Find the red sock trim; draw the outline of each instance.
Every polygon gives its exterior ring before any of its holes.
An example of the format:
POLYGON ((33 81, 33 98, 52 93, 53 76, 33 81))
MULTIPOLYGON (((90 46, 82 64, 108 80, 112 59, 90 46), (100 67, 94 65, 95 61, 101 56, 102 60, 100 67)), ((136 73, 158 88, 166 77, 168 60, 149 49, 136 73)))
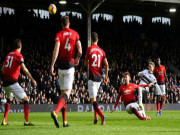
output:
POLYGON ((104 116, 101 110, 99 105, 97 105, 95 111, 96 109, 96 111, 101 118, 104 116))
POLYGON ((5 106, 4 116, 5 122, 7 122, 7 118, 10 107, 10 103, 6 103, 5 106))
POLYGON ((157 111, 159 112, 160 107, 160 103, 157 103, 157 111))
POLYGON ((66 116, 67 105, 66 103, 62 109, 62 114, 63 122, 66 121, 67 121, 66 116))
POLYGON ((29 104, 28 103, 24 103, 24 118, 26 122, 30 121, 28 120, 29 110, 29 104))
POLYGON ((160 109, 161 111, 163 107, 163 103, 160 103, 160 109))
POLYGON ((65 103, 65 101, 64 97, 60 97, 60 98, 56 107, 55 112, 58 116, 60 110, 64 107, 65 103))
POLYGON ((94 119, 98 119, 98 114, 96 110, 94 108, 94 119))

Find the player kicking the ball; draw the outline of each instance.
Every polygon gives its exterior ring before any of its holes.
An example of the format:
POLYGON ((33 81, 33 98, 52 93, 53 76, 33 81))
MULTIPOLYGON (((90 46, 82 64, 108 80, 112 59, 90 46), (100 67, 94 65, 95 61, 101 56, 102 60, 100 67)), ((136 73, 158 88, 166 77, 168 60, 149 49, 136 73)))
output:
POLYGON ((120 97, 121 96, 127 112, 130 114, 134 113, 140 120, 151 120, 149 116, 143 116, 140 111, 139 105, 137 103, 135 99, 135 94, 134 96, 135 90, 141 91, 142 90, 141 86, 144 87, 149 87, 153 84, 151 83, 147 85, 137 85, 133 83, 131 83, 129 82, 131 78, 130 77, 130 73, 128 72, 126 72, 123 74, 124 84, 120 86, 119 91, 120 94, 118 94, 115 104, 114 108, 112 112, 115 111, 117 105, 118 105, 120 97))
POLYGON ((15 50, 11 52, 7 55, 3 64, 2 71, 1 69, 3 76, 3 85, 5 92, 7 96, 7 102, 5 105, 4 119, 1 124, 3 126, 4 126, 8 125, 7 118, 8 113, 10 108, 10 101, 12 100, 13 96, 14 95, 16 99, 22 101, 24 104, 24 126, 34 126, 34 124, 30 123, 28 119, 29 111, 29 103, 28 105, 29 100, 26 94, 21 86, 19 85, 18 80, 20 69, 22 69, 25 74, 30 78, 32 82, 34 87, 36 87, 36 82, 31 75, 26 67, 24 63, 24 59, 21 53, 22 48, 22 44, 20 39, 16 39, 14 42, 14 48, 15 50))
POLYGON ((84 65, 87 66, 89 61, 89 75, 88 86, 89 96, 91 100, 91 104, 93 105, 94 109, 94 124, 97 124, 98 120, 98 114, 101 118, 101 125, 104 125, 105 123, 105 117, 100 108, 96 100, 97 93, 99 89, 101 82, 102 64, 106 65, 105 66, 105 81, 107 81, 108 73, 108 62, 104 51, 97 45, 98 41, 98 34, 95 32, 94 31, 91 35, 91 46, 87 48, 84 65))
MULTIPOLYGON (((165 99, 165 95, 163 95, 159 86, 157 83, 156 77, 155 77, 153 73, 155 65, 154 62, 150 62, 148 66, 148 69, 146 69, 138 73, 138 76, 141 77, 140 85, 142 84, 146 84, 153 83, 153 84, 155 87, 156 95, 160 95, 160 98, 161 96, 164 100, 165 99)), ((144 113, 144 108, 142 102, 142 91, 139 91, 139 104, 140 108, 144 113)), ((148 92, 149 92, 149 88, 147 87, 145 88, 141 89, 148 92)))
POLYGON ((66 103, 70 95, 74 78, 74 70, 75 72, 74 66, 79 65, 79 61, 82 54, 82 50, 81 43, 79 39, 79 36, 77 32, 69 28, 70 25, 69 18, 68 16, 64 16, 61 21, 61 25, 63 29, 63 30, 58 33, 57 33, 55 41, 55 46, 53 54, 51 66, 51 70, 50 71, 52 75, 55 75, 54 70, 54 65, 59 53, 59 58, 58 73, 60 81, 61 96, 56 107, 55 111, 52 112, 51 115, 57 128, 59 128, 58 117, 59 111, 62 110, 63 122, 63 127, 67 127, 70 125, 67 123, 66 116, 66 111, 67 105, 66 103), (75 50, 77 47, 77 51, 78 51, 76 59, 74 59, 75 54, 75 50))

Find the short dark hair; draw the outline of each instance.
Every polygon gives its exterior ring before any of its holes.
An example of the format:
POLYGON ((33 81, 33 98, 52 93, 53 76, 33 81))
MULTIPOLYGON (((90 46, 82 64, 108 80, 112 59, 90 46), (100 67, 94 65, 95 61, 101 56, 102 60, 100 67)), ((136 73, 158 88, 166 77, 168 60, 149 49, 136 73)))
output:
POLYGON ((21 45, 21 40, 19 39, 15 39, 13 44, 14 48, 15 49, 19 49, 20 48, 22 44, 21 45))
POLYGON ((131 77, 129 72, 125 72, 124 71, 123 76, 129 75, 127 76, 131 77))
POLYGON ((98 39, 98 34, 96 32, 92 32, 91 36, 91 40, 94 42, 96 42, 98 39))
POLYGON ((69 20, 69 16, 63 16, 61 20, 61 24, 65 27, 67 26, 70 21, 69 20))

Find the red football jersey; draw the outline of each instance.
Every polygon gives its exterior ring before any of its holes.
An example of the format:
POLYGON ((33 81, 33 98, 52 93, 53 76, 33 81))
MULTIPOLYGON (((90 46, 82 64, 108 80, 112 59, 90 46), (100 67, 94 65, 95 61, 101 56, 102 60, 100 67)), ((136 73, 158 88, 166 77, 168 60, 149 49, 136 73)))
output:
POLYGON ((79 40, 79 36, 77 32, 69 28, 67 28, 63 29, 63 30, 56 34, 56 37, 55 42, 60 42, 59 57, 59 68, 62 69, 68 69, 74 66, 74 62, 75 52, 76 41, 79 40))
POLYGON ((101 81, 101 77, 102 67, 103 59, 106 58, 105 52, 97 45, 93 45, 89 47, 88 46, 86 53, 85 60, 88 61, 89 61, 89 79, 93 81, 99 82, 101 81))
POLYGON ((122 97, 122 99, 124 103, 125 106, 129 104, 129 103, 136 102, 134 92, 134 90, 138 88, 139 87, 141 87, 133 83, 129 83, 129 85, 126 85, 124 84, 120 86, 119 91, 122 97))
POLYGON ((161 65, 159 68, 159 66, 155 67, 154 71, 158 84, 164 84, 165 82, 165 75, 166 69, 165 71, 165 66, 161 65))
POLYGON ((9 83, 9 84, 13 83, 18 82, 18 79, 20 71, 21 63, 25 62, 24 61, 24 57, 23 59, 22 53, 21 55, 17 50, 15 50, 11 52, 7 55, 3 64, 4 64, 4 70, 3 79, 4 83, 9 83))

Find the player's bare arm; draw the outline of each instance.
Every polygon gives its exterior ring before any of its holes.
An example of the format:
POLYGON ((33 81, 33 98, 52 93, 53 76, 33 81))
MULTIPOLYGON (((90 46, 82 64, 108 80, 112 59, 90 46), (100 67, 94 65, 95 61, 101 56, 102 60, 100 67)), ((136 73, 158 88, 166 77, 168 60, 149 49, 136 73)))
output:
POLYGON ((31 80, 33 84, 33 87, 36 87, 37 85, 36 81, 35 81, 26 67, 24 63, 23 64, 22 62, 21 67, 23 71, 31 80))
POLYGON ((79 61, 82 55, 82 48, 80 40, 78 40, 77 42, 76 40, 76 45, 78 53, 77 52, 77 56, 75 60, 75 64, 76 66, 79 65, 79 61))
POLYGON ((52 60, 51 65, 50 73, 53 75, 55 75, 54 70, 54 65, 57 59, 59 53, 60 43, 61 42, 56 42, 55 44, 55 48, 54 48, 52 60))
POLYGON ((107 58, 103 59, 103 62, 105 66, 105 80, 104 78, 105 82, 107 82, 108 74, 109 67, 107 59, 105 59, 107 58))

